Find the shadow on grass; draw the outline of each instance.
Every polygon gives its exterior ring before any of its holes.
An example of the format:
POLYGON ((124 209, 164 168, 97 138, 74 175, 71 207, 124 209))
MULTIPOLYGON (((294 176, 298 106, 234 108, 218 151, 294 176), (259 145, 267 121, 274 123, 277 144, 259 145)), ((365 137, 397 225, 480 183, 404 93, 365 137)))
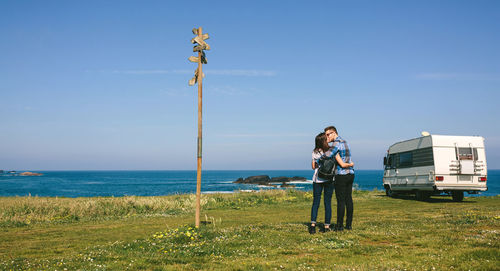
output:
MULTIPOLYGON (((476 201, 470 200, 472 198, 464 198, 465 201, 457 202, 453 201, 449 196, 441 196, 435 195, 425 200, 421 200, 422 202, 435 203, 476 203, 476 201)), ((392 198, 392 199, 399 200, 407 200, 418 201, 413 194, 399 194, 393 197, 392 198)), ((376 197, 387 197, 389 196, 383 195, 376 195, 376 197)))

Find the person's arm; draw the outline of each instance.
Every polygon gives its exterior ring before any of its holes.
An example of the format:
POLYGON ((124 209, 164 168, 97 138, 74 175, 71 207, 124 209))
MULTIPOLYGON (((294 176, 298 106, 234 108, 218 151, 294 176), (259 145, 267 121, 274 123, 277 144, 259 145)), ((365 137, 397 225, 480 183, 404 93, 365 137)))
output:
POLYGON ((316 169, 317 168, 317 164, 315 160, 312 160, 312 169, 316 169))
POLYGON ((312 156, 312 168, 313 170, 317 168, 318 168, 318 160, 321 156, 321 153, 319 153, 315 151, 313 151, 312 156))
POLYGON ((337 152, 337 156, 336 154, 335 158, 337 162, 342 168, 353 167, 354 165, 354 164, 351 160, 351 163, 345 163, 341 158, 339 154, 337 152))
POLYGON ((322 158, 333 158, 339 151, 339 145, 341 145, 337 142, 334 142, 332 147, 327 151, 323 154, 322 158))

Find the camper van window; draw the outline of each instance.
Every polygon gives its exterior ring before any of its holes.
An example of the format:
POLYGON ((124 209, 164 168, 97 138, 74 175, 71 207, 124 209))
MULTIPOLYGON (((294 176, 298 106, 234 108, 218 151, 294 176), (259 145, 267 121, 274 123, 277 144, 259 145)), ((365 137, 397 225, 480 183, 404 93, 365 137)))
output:
POLYGON ((427 147, 429 148, 424 148, 413 150, 412 165, 412 166, 416 167, 423 166, 430 166, 434 165, 433 155, 433 151, 432 147, 427 147))
POLYGON ((409 152, 407 152, 399 153, 399 163, 398 167, 411 167, 413 162, 413 156, 411 151, 409 152))
MULTIPOLYGON (((473 158, 473 152, 472 148, 458 148, 458 160, 472 160, 473 158)), ((476 152, 477 154, 477 149, 476 152)))

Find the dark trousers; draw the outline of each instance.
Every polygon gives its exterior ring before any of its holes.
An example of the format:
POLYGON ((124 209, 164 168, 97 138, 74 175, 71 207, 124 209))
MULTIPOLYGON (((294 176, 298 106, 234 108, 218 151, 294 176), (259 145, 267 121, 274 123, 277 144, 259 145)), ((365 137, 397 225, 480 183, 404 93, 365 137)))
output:
POLYGON ((311 211, 311 222, 316 222, 319 207, 321 198, 322 191, 324 190, 324 196, 325 216, 325 221, 324 223, 329 225, 331 221, 331 212, 332 214, 331 205, 331 199, 333 194, 334 186, 332 181, 324 183, 313 183, 313 203, 311 211))
POLYGON ((337 227, 342 227, 344 218, 344 214, 347 209, 346 218, 346 227, 352 227, 353 213, 352 186, 354 179, 354 174, 348 174, 346 175, 335 175, 335 191, 337 202, 337 227))

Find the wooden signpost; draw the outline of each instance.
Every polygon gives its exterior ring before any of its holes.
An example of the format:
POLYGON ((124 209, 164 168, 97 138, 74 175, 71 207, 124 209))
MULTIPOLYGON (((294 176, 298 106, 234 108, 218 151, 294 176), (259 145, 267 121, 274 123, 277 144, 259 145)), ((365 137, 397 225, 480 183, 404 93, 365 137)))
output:
POLYGON ((197 149, 197 178, 196 201, 195 226, 198 228, 200 224, 200 213, 201 183, 202 159, 202 81, 204 77, 202 70, 202 64, 207 64, 207 62, 204 50, 210 50, 210 46, 204 41, 209 38, 208 34, 202 34, 202 27, 192 29, 192 31, 196 36, 190 42, 196 45, 193 48, 193 52, 198 52, 198 57, 191 56, 187 59, 192 62, 198 63, 198 67, 195 71, 194 77, 189 81, 189 85, 192 86, 198 82, 198 126, 197 149))

